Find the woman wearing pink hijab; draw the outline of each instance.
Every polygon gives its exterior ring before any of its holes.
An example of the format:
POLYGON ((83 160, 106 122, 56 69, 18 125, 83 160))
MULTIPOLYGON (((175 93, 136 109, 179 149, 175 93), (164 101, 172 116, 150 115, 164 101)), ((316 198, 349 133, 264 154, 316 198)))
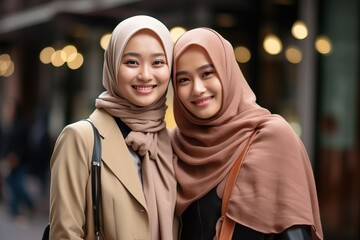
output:
POLYGON ((175 173, 178 183, 176 214, 182 218, 182 226, 181 239, 217 239, 222 224, 221 205, 226 181, 233 166, 248 139, 254 131, 258 131, 246 154, 230 197, 226 216, 237 223, 231 239, 245 239, 318 240, 323 239, 316 189, 311 164, 302 142, 289 125, 281 116, 273 114, 256 104, 256 97, 246 81, 236 61, 231 44, 215 31, 207 28, 197 28, 187 32, 179 38, 174 47, 173 85, 174 89, 174 113, 177 126, 172 133, 171 140, 176 157, 174 163, 175 173))
MULTIPOLYGON (((177 239, 177 219, 174 214, 176 193, 176 183, 172 162, 173 154, 169 137, 164 120, 166 108, 166 95, 171 73, 173 43, 167 27, 156 19, 148 16, 135 16, 122 21, 113 31, 110 41, 104 55, 104 61, 102 82, 106 90, 97 97, 95 104, 96 108, 90 116, 91 121, 99 131, 101 138, 102 155, 101 172, 100 231, 101 239, 112 240, 147 239, 154 240, 166 240, 177 239)), ((50 221, 50 239, 95 239, 92 206, 90 164, 94 140, 92 127, 87 121, 79 121, 65 127, 58 138, 51 160, 50 221)))

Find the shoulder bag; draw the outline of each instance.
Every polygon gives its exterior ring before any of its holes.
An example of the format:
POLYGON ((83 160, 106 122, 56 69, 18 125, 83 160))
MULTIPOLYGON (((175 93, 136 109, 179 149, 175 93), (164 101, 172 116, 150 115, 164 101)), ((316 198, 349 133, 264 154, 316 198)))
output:
MULTIPOLYGON (((93 207, 94 219, 95 235, 97 240, 101 239, 100 238, 100 223, 99 214, 101 194, 101 144, 100 135, 97 129, 91 121, 88 118, 87 120, 92 126, 94 134, 94 145, 92 158, 91 165, 91 171, 92 193, 93 207)), ((44 230, 42 240, 48 240, 49 238, 50 224, 48 224, 44 230)))
POLYGON ((236 180, 241 167, 242 162, 245 156, 250 145, 258 131, 256 128, 249 138, 246 144, 239 157, 234 164, 229 174, 225 187, 222 201, 221 216, 224 217, 223 222, 221 226, 218 240, 231 240, 235 226, 235 222, 226 215, 227 210, 230 197, 236 180))

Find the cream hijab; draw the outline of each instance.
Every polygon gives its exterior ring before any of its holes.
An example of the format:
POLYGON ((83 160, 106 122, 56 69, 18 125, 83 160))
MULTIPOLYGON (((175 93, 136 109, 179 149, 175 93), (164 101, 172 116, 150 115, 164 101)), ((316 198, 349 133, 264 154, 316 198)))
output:
POLYGON ((167 64, 171 70, 173 41, 166 26, 159 21, 149 16, 134 16, 123 21, 114 29, 109 43, 104 55, 103 80, 103 85, 106 90, 96 100, 95 104, 97 108, 102 108, 112 115, 118 117, 128 126, 132 129, 124 141, 136 151, 143 156, 142 165, 142 173, 144 194, 147 203, 151 235, 151 239, 156 240, 165 240, 172 239, 173 234, 172 225, 174 217, 174 213, 176 193, 176 184, 172 162, 172 150, 164 119, 166 108, 166 93, 156 102, 146 107, 140 107, 133 104, 122 97, 119 92, 117 80, 119 65, 126 44, 133 35, 140 30, 145 29, 151 30, 158 35, 162 43, 167 59, 167 64))
MULTIPOLYGON (((203 196, 216 186, 219 197, 223 194, 224 184, 230 170, 252 132, 258 128, 258 133, 245 158, 230 200, 228 211, 228 215, 238 223, 264 233, 278 233, 293 225, 303 224, 312 226, 313 233, 313 239, 322 239, 322 229, 320 220, 317 196, 311 164, 301 141, 282 117, 272 114, 257 104, 255 95, 247 83, 236 61, 231 44, 215 31, 205 28, 197 28, 186 33, 178 39, 174 47, 173 85, 174 89, 174 115, 178 127, 172 133, 172 143, 174 151, 177 156, 174 163, 175 172, 178 183, 178 192, 176 212, 180 216, 190 204, 203 196), (186 109, 177 96, 176 80, 175 76, 177 69, 176 63, 179 56, 191 45, 199 45, 205 49, 213 63, 222 85, 223 96, 221 109, 216 115, 209 119, 199 119, 186 109)), ((218 225, 222 223, 219 219, 218 225)))

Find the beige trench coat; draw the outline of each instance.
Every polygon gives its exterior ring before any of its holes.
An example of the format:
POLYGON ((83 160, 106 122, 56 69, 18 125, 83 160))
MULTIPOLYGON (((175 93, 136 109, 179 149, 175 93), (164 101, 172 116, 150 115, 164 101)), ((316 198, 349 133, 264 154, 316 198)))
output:
MULTIPOLYGON (((94 229, 91 193, 90 163, 94 141, 93 132, 90 123, 82 120, 65 127, 57 140, 51 160, 50 214, 50 239, 58 240, 65 239, 94 239, 94 229)), ((101 184, 102 188, 101 217, 101 233, 103 239, 112 240, 149 239, 149 219, 147 207, 140 180, 133 161, 119 129, 113 117, 104 111, 96 109, 90 117, 92 121, 98 129, 101 136, 102 152, 101 184)), ((174 216, 174 223, 169 222, 169 228, 173 228, 174 239, 178 239, 178 220, 174 216)))

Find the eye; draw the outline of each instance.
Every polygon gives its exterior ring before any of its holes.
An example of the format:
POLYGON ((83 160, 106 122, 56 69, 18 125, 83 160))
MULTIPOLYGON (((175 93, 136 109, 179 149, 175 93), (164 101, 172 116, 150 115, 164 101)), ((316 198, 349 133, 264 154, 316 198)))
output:
POLYGON ((153 64, 155 66, 162 66, 163 65, 167 63, 163 60, 155 60, 153 64))
POLYGON ((179 85, 184 85, 189 82, 191 81, 187 78, 179 78, 178 77, 177 82, 179 85))
POLYGON ((203 79, 204 78, 207 78, 212 76, 214 73, 214 71, 210 70, 206 71, 202 74, 203 79))
POLYGON ((140 64, 135 60, 126 60, 125 63, 126 65, 131 66, 136 66, 140 64))

